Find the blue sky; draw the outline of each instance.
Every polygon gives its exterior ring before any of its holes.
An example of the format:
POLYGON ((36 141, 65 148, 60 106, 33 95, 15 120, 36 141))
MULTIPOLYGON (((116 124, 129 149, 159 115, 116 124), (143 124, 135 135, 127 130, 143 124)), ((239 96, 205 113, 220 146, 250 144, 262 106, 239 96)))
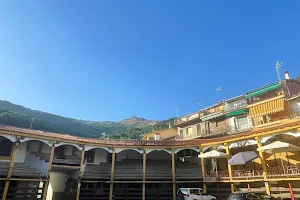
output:
POLYGON ((193 112, 201 107, 196 103, 202 101, 204 106, 209 106, 221 99, 221 93, 215 90, 221 85, 224 89, 224 97, 230 98, 277 80, 275 65, 277 60, 285 62, 280 72, 282 77, 284 70, 289 70, 292 77, 300 76, 300 1, 201 1, 153 0, 103 1, 99 0, 89 1, 62 1, 58 0, 44 1, 33 0, 25 1, 0 1, 0 98, 34 109, 65 116, 91 120, 120 120, 127 117, 136 116, 152 119, 164 119, 175 116, 177 106, 181 115, 193 112))

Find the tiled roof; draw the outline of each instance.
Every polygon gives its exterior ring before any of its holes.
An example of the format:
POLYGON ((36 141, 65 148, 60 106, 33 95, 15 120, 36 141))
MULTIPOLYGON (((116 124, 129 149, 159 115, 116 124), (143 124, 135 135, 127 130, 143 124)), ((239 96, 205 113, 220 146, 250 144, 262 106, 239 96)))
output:
POLYGON ((26 134, 33 136, 49 138, 51 140, 67 140, 71 142, 77 142, 89 144, 96 144, 110 146, 115 146, 113 145, 120 146, 199 146, 202 144, 209 143, 224 142, 222 141, 232 140, 253 135, 254 136, 257 134, 270 131, 277 130, 288 127, 300 126, 300 119, 295 120, 290 120, 289 122, 281 124, 277 126, 247 132, 238 134, 234 134, 215 138, 207 139, 178 140, 120 140, 108 139, 110 140, 87 138, 81 137, 55 133, 47 132, 42 131, 22 128, 3 125, 0 125, 0 131, 5 131, 17 133, 26 134))

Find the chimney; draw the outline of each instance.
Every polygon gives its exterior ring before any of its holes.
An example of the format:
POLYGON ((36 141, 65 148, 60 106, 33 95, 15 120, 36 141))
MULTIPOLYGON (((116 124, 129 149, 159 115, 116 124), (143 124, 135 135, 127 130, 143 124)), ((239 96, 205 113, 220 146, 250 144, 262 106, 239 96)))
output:
POLYGON ((160 134, 159 133, 155 133, 154 138, 154 140, 160 140, 160 134))
POLYGON ((285 79, 290 79, 289 72, 287 71, 285 71, 285 79))

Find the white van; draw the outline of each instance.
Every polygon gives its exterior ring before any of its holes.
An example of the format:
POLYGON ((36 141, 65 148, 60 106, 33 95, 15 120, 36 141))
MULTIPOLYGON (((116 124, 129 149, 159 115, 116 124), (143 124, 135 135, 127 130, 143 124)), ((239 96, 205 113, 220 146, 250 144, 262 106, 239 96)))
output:
POLYGON ((184 198, 184 200, 214 200, 218 199, 214 196, 207 194, 203 189, 199 188, 179 188, 177 192, 177 200, 182 200, 182 195, 184 198))

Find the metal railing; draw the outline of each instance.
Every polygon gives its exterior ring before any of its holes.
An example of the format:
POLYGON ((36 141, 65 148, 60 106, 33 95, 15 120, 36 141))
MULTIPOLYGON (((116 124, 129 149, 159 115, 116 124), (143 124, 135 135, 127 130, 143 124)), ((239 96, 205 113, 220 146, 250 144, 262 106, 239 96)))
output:
POLYGON ((175 139, 180 140, 186 139, 190 139, 202 137, 207 137, 224 133, 233 134, 249 131, 252 129, 252 126, 250 122, 246 123, 240 124, 235 124, 234 126, 226 125, 215 127, 211 130, 206 129, 202 129, 197 131, 197 128, 190 132, 186 132, 184 131, 175 136, 175 139))
MULTIPOLYGON (((240 169, 238 170, 232 170, 232 178, 236 180, 241 180, 241 179, 245 180, 254 179, 258 179, 263 178, 263 174, 262 170, 250 170, 240 169)), ((214 178, 218 180, 229 180, 229 172, 227 171, 219 171, 217 172, 215 171, 211 171, 205 176, 209 178, 214 178)))

